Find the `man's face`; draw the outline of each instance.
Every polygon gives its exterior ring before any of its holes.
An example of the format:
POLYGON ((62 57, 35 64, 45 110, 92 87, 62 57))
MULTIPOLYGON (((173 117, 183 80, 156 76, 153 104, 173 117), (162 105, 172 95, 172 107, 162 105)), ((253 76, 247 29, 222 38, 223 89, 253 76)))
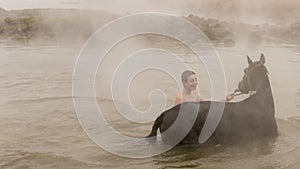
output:
POLYGON ((192 90, 196 90, 196 88, 198 84, 196 75, 190 75, 187 80, 188 81, 183 83, 185 84, 183 84, 185 89, 192 90))

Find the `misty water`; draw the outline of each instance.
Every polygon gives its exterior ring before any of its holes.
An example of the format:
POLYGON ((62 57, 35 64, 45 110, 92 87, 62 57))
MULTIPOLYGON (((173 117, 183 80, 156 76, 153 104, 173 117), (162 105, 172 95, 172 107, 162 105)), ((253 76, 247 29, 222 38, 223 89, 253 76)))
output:
MULTIPOLYGON (((278 125, 279 137, 274 141, 263 141, 251 144, 232 146, 199 147, 181 146, 158 156, 142 159, 133 159, 120 157, 105 151, 93 143, 85 133, 78 121, 74 108, 72 96, 72 78, 74 68, 81 46, 50 43, 14 43, 4 41, 0 42, 0 85, 1 89, 0 96, 0 148, 0 168, 42 168, 46 169, 81 168, 154 168, 160 169, 171 168, 256 168, 266 169, 300 168, 299 130, 300 126, 300 51, 296 47, 290 46, 275 47, 271 46, 260 47, 256 49, 249 49, 243 45, 231 48, 216 47, 224 68, 227 85, 227 93, 232 92, 236 87, 243 74, 243 68, 247 66, 246 54, 256 60, 260 57, 260 53, 264 53, 266 57, 266 65, 270 73, 269 77, 275 102, 275 111, 278 125)), ((152 123, 142 124, 133 123, 120 116, 113 105, 113 101, 107 97, 108 75, 103 70, 112 71, 119 61, 110 56, 119 55, 126 55, 134 50, 150 46, 139 43, 128 48, 120 45, 108 54, 107 60, 102 67, 100 66, 96 81, 97 101, 110 125, 123 134, 139 137, 149 134, 152 123)), ((144 110, 149 106, 148 93, 155 88, 162 89, 167 97, 166 109, 173 105, 175 96, 179 89, 175 82, 168 76, 161 72, 155 70, 139 74, 135 79, 130 90, 132 101, 136 108, 144 110)), ((188 50, 177 48, 175 44, 154 45, 154 47, 165 47, 181 57, 192 68, 197 71, 199 79, 199 92, 203 98, 209 99, 210 95, 208 78, 201 62, 188 50)), ((238 96, 234 101, 241 100, 247 96, 238 96)))

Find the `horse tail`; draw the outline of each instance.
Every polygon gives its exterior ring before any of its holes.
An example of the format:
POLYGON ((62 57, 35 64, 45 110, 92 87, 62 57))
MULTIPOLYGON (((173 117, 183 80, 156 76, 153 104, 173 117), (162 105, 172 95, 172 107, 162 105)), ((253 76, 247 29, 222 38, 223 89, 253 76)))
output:
POLYGON ((144 138, 147 138, 152 137, 157 135, 157 131, 158 129, 161 125, 163 121, 164 113, 162 113, 155 121, 152 127, 152 129, 149 135, 144 138))

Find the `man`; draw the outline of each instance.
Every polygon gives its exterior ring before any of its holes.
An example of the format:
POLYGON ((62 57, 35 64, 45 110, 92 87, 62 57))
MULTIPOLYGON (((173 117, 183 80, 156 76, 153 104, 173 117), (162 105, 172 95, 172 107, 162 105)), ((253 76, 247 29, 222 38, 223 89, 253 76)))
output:
MULTIPOLYGON (((198 83, 197 78, 195 72, 188 70, 187 70, 182 73, 181 78, 184 89, 183 89, 182 93, 179 93, 176 97, 175 101, 175 105, 179 104, 183 102, 193 101, 196 102, 203 101, 203 100, 198 94, 195 90, 196 90, 198 83)), ((226 101, 231 101, 234 97, 234 95, 232 94, 230 94, 226 96, 226 101)))

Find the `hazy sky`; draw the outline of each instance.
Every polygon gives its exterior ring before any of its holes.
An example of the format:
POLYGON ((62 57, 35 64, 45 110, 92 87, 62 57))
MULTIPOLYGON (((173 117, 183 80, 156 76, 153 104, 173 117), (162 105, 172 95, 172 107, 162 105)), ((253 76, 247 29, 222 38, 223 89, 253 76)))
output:
POLYGON ((295 20, 299 21, 300 15, 300 0, 0 0, 0 7, 8 10, 13 9, 36 8, 72 8, 93 9, 110 11, 121 14, 137 12, 147 12, 151 11, 156 12, 165 12, 178 15, 187 15, 191 13, 199 15, 203 17, 211 18, 211 17, 225 20, 238 21, 249 23, 257 23, 272 22, 279 23, 294 22, 295 20))

